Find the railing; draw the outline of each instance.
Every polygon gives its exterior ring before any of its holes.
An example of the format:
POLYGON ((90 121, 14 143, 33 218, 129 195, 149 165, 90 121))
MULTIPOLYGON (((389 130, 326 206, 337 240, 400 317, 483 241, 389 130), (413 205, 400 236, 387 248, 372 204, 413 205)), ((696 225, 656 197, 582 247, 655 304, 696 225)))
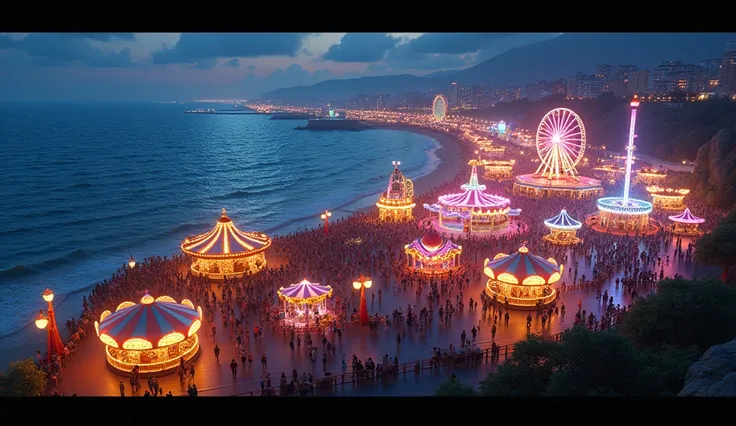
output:
MULTIPOLYGON (((430 369, 438 373, 442 367, 447 371, 457 366, 476 366, 482 364, 488 364, 497 365, 506 360, 513 354, 515 343, 497 347, 495 355, 492 350, 493 341, 483 341, 478 344, 486 348, 479 348, 480 352, 469 354, 456 354, 452 358, 446 355, 440 358, 428 358, 399 364, 397 368, 386 374, 375 374, 374 370, 367 377, 364 370, 362 377, 358 372, 350 371, 325 377, 315 378, 312 383, 306 385, 306 392, 295 391, 291 393, 287 392, 288 387, 274 386, 260 390, 254 390, 235 394, 232 396, 284 396, 301 394, 314 396, 331 394, 349 383, 354 388, 360 384, 368 384, 389 383, 400 375, 405 378, 407 372, 418 376, 422 371, 430 369)), ((610 324, 606 327, 601 327, 599 321, 594 322, 592 326, 585 325, 592 331, 599 331, 612 328, 619 322, 619 314, 611 318, 610 324)), ((564 331, 551 335, 539 336, 546 340, 554 342, 560 342, 564 331)))

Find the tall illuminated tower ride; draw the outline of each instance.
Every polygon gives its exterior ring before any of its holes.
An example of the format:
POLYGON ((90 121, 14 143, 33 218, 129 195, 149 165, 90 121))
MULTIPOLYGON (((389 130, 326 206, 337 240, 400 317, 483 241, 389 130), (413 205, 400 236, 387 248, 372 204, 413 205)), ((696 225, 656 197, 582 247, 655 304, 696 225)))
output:
POLYGON ((592 223, 592 227, 599 231, 608 232, 650 234, 659 230, 655 225, 650 223, 649 215, 652 211, 652 204, 646 201, 630 198, 629 194, 630 189, 634 147, 636 117, 639 104, 638 98, 634 97, 630 103, 631 111, 631 118, 628 141, 626 148, 627 154, 623 196, 619 197, 605 197, 597 200, 597 207, 599 211, 598 218, 592 223))

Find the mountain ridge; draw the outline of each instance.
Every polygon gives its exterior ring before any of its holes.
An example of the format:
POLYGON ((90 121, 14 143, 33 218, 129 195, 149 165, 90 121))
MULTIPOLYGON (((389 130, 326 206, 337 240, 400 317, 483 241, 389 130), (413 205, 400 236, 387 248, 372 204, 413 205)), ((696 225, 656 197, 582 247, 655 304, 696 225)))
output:
POLYGON ((303 100, 316 97, 334 100, 368 92, 389 92, 426 91, 430 90, 447 91, 451 82, 467 85, 483 84, 503 86, 522 85, 541 80, 550 80, 573 77, 577 72, 593 73, 597 64, 610 64, 615 65, 632 64, 644 69, 650 69, 667 60, 680 60, 686 63, 697 63, 709 59, 721 58, 726 44, 736 42, 736 33, 646 33, 642 34, 626 33, 566 33, 557 37, 515 48, 465 69, 453 72, 440 71, 423 76, 409 74, 326 80, 314 85, 283 88, 261 94, 261 98, 289 100, 303 100))

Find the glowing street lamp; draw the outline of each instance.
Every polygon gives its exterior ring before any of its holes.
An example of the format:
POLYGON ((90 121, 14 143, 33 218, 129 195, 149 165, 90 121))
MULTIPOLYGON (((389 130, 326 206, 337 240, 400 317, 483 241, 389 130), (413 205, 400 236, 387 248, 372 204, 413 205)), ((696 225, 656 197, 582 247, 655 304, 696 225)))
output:
POLYGON ((52 303, 54 297, 54 293, 50 289, 46 289, 42 294, 42 298, 48 303, 48 317, 45 317, 42 310, 40 310, 39 315, 35 321, 37 328, 47 330, 47 352, 48 360, 51 361, 53 353, 60 355, 63 353, 64 345, 60 337, 57 325, 55 319, 55 315, 52 303))
POLYGON ((332 214, 330 211, 326 210, 324 210, 326 211, 320 215, 321 219, 324 220, 324 227, 326 235, 328 233, 329 225, 329 218, 330 218, 332 214))
POLYGON ((367 308, 367 304, 365 294, 365 289, 371 288, 373 282, 362 274, 361 275, 356 282, 354 280, 353 285, 354 289, 361 291, 360 298, 360 310, 359 312, 361 325, 368 325, 369 319, 367 308))
POLYGON ((132 255, 131 254, 128 264, 129 268, 132 269, 136 266, 136 262, 132 255))

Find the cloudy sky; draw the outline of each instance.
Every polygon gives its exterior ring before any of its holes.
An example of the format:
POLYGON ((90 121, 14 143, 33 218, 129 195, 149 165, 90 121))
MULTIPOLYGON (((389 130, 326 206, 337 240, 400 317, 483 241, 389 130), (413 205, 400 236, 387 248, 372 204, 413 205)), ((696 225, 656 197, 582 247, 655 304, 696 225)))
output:
POLYGON ((439 71, 465 68, 515 47, 550 38, 555 34, 487 33, 233 33, 223 34, 183 33, 59 33, 0 34, 0 100, 182 100, 224 98, 229 99, 255 97, 262 92, 278 88, 312 84, 329 79, 406 73, 424 75, 439 71))

